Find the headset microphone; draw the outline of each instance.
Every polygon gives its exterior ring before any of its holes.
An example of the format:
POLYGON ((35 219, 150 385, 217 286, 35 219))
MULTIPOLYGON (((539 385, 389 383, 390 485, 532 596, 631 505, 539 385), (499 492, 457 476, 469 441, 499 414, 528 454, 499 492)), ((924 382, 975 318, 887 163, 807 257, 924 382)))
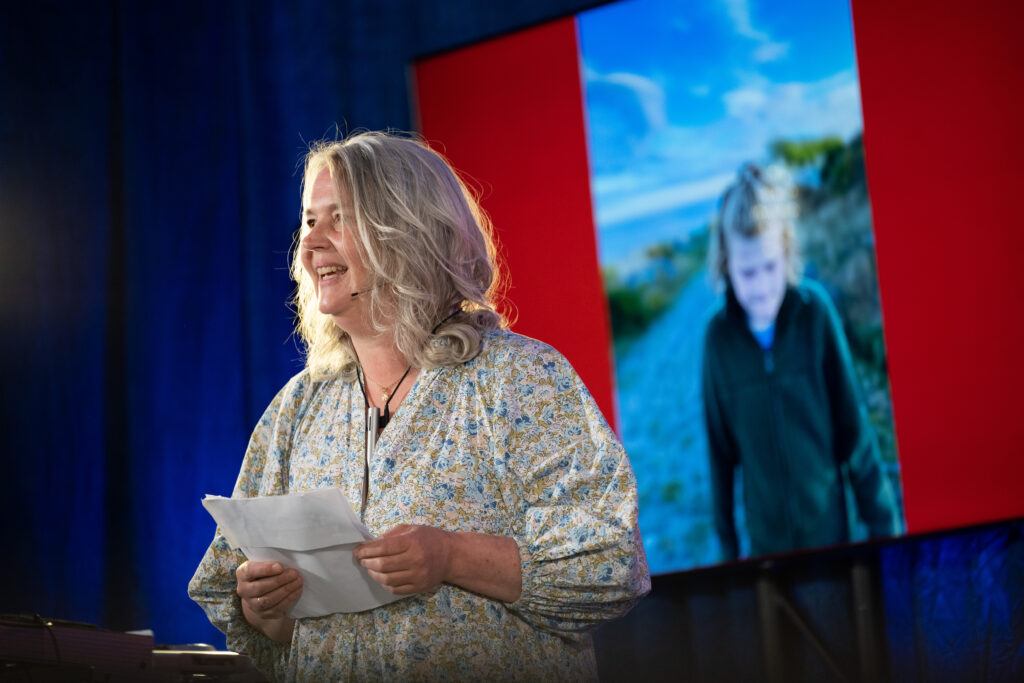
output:
POLYGON ((354 298, 361 294, 367 293, 368 292, 372 290, 370 289, 366 289, 368 290, 364 290, 356 292, 351 293, 350 297, 354 298))

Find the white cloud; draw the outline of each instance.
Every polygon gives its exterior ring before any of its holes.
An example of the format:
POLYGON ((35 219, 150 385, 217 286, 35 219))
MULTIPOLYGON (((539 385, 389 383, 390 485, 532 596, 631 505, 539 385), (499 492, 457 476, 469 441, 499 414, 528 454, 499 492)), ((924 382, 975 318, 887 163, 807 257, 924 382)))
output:
POLYGON ((752 22, 749 4, 747 0, 724 0, 725 9, 730 19, 737 34, 759 41, 769 41, 770 39, 767 34, 754 28, 752 22))
POLYGON ((615 171, 597 174, 592 185, 598 224, 602 229, 718 197, 744 162, 766 162, 769 144, 776 138, 812 138, 834 135, 847 140, 862 129, 859 90, 855 71, 850 69, 818 81, 774 83, 755 73, 739 74, 740 86, 722 96, 725 112, 721 118, 707 125, 686 127, 667 124, 646 138, 644 153, 615 171))
POLYGON ((760 87, 753 86, 749 87, 743 87, 727 92, 723 95, 723 101, 728 116, 744 120, 752 120, 764 110, 769 100, 768 93, 760 87))
POLYGON ((804 83, 799 82, 773 83, 758 77, 751 78, 741 86, 723 95, 723 101, 728 117, 753 128, 752 133, 758 130, 771 131, 773 135, 799 134, 803 136, 836 135, 846 139, 861 129, 860 95, 855 73, 851 70, 836 74, 820 81, 804 83))
POLYGON ((658 214, 699 202, 716 199, 736 176, 730 172, 694 181, 684 182, 649 191, 630 194, 607 206, 599 206, 597 214, 597 224, 604 229, 626 221, 658 214))
POLYGON ((667 122, 666 97, 664 90, 655 81, 634 73, 624 72, 617 72, 601 75, 591 71, 592 77, 588 78, 591 82, 602 82, 624 87, 634 94, 646 118, 649 128, 656 129, 664 126, 667 122))
POLYGON ((754 41, 758 43, 751 56, 756 63, 764 63, 778 60, 786 56, 789 51, 789 43, 775 41, 769 33, 754 26, 748 0, 722 0, 726 12, 736 34, 754 41))
POLYGON ((763 43, 756 48, 753 53, 753 59, 759 63, 764 63, 778 60, 786 56, 789 50, 789 43, 772 42, 768 41, 763 43))

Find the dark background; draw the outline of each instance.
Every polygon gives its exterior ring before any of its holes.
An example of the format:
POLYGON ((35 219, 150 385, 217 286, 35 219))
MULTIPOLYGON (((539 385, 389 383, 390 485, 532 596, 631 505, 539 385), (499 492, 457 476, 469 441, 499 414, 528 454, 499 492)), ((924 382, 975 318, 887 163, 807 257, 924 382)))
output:
POLYGON ((230 494, 249 433, 267 403, 302 363, 291 333, 287 255, 300 210, 298 164, 309 141, 354 128, 413 128, 406 72, 413 57, 593 5, 581 2, 287 2, 234 1, 166 3, 98 0, 89 2, 0 2, 0 345, 2 448, 8 483, 2 506, 4 552, 0 612, 28 611, 123 629, 152 627, 158 642, 224 641, 185 595, 186 585, 212 536, 213 523, 198 502, 205 493, 230 494))
MULTIPOLYGON (((301 367, 288 309, 287 255, 299 208, 297 165, 307 142, 343 128, 413 128, 407 72, 411 59, 599 4, 561 1, 201 2, 109 2, 5 2, 0 7, 0 450, 8 477, 3 503, 0 613, 28 612, 120 629, 152 627, 158 642, 224 642, 185 595, 185 586, 212 535, 213 524, 198 503, 203 493, 229 493, 250 428, 278 388, 301 367)), ((915 453, 919 473, 941 443, 963 445, 956 462, 941 454, 933 473, 918 478, 953 491, 976 453, 1018 459, 1022 423, 996 419, 1018 406, 1019 362, 1021 278, 1009 256, 1019 244, 1019 181, 1018 90, 1020 9, 943 4, 887 11, 885 3, 859 0, 853 8, 858 44, 886 45, 897 60, 860 63, 865 113, 865 140, 879 242, 879 266, 900 451, 915 453), (948 129, 913 110, 885 116, 885 99, 941 88, 947 77, 953 98, 967 86, 966 100, 948 129), (892 305, 906 310, 937 296, 949 299, 954 325, 983 333, 950 337, 946 317, 890 318, 892 305), (945 391, 978 408, 969 415, 900 413, 901 409, 945 391), (898 143, 907 140, 945 145, 941 153, 908 159, 898 143), (955 68, 921 81, 941 49, 955 68), (920 328, 934 330, 928 350, 906 343, 920 328), (886 231, 914 230, 917 240, 885 243, 886 231), (910 186, 910 194, 878 194, 878 183, 910 186), (970 393, 978 376, 1002 393, 970 393), (957 223, 935 242, 935 220, 957 223), (988 134, 984 143, 965 147, 963 135, 988 134), (944 363, 945 377, 926 381, 935 363, 944 363), (902 77, 871 81, 883 69, 896 69, 902 77), (1001 93, 995 103, 977 102, 977 93, 1001 93), (905 440, 905 425, 923 419, 924 423, 905 440), (913 201, 931 187, 932 203, 913 201)), ((1018 523, 897 542, 864 551, 879 588, 888 661, 897 680, 1019 680, 1024 678, 1024 548, 1018 523)), ((759 677, 758 626, 752 587, 764 567, 744 565, 708 573, 657 578, 654 592, 630 618, 598 638, 603 668, 639 660, 676 678, 759 677)), ((850 640, 849 591, 829 555, 786 560, 785 583, 799 605, 839 642, 850 640)), ((820 663, 801 649, 793 678, 817 679, 820 663)), ((919 522, 923 531, 947 525, 939 515, 919 522)))

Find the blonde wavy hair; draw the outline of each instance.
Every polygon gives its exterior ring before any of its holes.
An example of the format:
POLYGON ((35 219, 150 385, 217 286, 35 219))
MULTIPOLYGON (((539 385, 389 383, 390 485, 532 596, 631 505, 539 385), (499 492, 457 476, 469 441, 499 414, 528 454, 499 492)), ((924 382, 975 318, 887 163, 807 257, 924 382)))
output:
MULTIPOLYGON (((481 333, 507 325, 494 307, 501 280, 490 222, 473 195, 442 156, 411 135, 386 132, 359 132, 339 141, 322 141, 312 144, 305 160, 302 195, 306 207, 316 177, 326 168, 337 187, 348 188, 354 209, 354 241, 370 277, 361 296, 367 296, 370 323, 377 332, 393 331, 396 347, 413 365, 424 369, 461 364, 475 357, 481 348, 481 333)), ((354 379, 358 361, 348 334, 337 327, 330 316, 320 313, 313 282, 302 266, 300 242, 307 228, 302 227, 296 236, 292 252, 291 275, 298 285, 293 303, 297 312, 297 332, 304 345, 307 367, 315 379, 354 379)))
POLYGON ((774 225, 780 226, 787 266, 786 279, 793 284, 800 278, 801 267, 795 228, 798 206, 792 174, 782 166, 774 165, 762 167, 747 163, 740 170, 736 181, 726 189, 722 197, 718 214, 711 224, 711 236, 708 253, 709 274, 716 289, 728 281, 728 237, 749 239, 763 235, 774 225))

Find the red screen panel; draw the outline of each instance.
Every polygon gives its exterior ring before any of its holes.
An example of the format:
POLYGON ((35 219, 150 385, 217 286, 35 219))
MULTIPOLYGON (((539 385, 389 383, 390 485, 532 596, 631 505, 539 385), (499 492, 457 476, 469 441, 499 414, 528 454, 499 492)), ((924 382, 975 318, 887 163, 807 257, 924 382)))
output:
POLYGON ((611 368, 609 318, 599 271, 591 199, 575 19, 569 18, 418 62, 415 71, 421 131, 482 194, 482 204, 494 223, 509 278, 508 298, 514 306, 505 310, 517 316, 514 330, 550 343, 565 355, 582 377, 610 423, 615 424, 611 368))
POLYGON ((902 469, 908 531, 921 532, 1024 515, 1022 450, 1024 446, 1021 392, 1024 387, 1024 320, 1024 277, 1019 264, 1024 245, 1022 190, 1024 186, 1024 143, 1019 130, 1024 120, 1024 103, 1019 86, 1024 53, 1020 32, 1024 11, 1019 3, 968 3, 944 0, 923 6, 881 0, 855 0, 852 4, 863 104, 865 153, 872 201, 896 429, 902 469))
MULTIPOLYGON (((1024 471, 1019 454, 1024 443, 1024 421, 1018 415, 1024 381, 1022 307, 1024 280, 1015 263, 1024 249, 1024 232, 1016 227, 1024 217, 1019 197, 1024 184, 1024 139, 1014 130, 1024 118, 1024 100, 1017 85, 1024 62, 1024 44, 1015 31, 1024 21, 1024 6, 1011 3, 983 7, 947 0, 931 4, 927 12, 880 0, 852 0, 864 122, 864 134, 894 408, 908 531, 922 532, 1023 516, 1024 498, 1018 490, 1024 471)), ((518 331, 549 341, 570 358, 610 418, 613 406, 606 307, 597 270, 574 21, 564 20, 421 62, 416 68, 422 132, 484 191, 484 206, 493 217, 511 275, 510 298, 519 310, 518 331)))

